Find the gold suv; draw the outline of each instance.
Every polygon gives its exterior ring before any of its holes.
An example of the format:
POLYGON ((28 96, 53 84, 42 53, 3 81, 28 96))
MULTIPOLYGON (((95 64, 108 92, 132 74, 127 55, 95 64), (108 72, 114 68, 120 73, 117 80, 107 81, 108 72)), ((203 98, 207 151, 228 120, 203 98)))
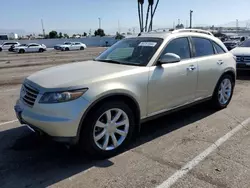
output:
POLYGON ((171 32, 162 32, 142 33, 139 37, 126 38, 113 45, 92 61, 67 64, 46 69, 33 74, 24 81, 15 109, 18 118, 22 124, 26 124, 31 130, 45 133, 58 141, 66 143, 77 144, 89 154, 104 157, 110 156, 116 153, 131 141, 132 136, 139 131, 142 122, 174 110, 185 107, 207 100, 211 100, 211 104, 220 109, 226 107, 229 103, 233 94, 236 75, 236 63, 235 58, 226 48, 223 43, 209 32, 201 30, 185 29, 171 32))

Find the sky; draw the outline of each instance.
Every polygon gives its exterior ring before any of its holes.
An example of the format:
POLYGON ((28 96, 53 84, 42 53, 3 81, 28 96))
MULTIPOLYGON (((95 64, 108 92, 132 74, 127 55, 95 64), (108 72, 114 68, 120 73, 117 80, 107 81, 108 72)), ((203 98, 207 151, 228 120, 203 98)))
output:
MULTIPOLYGON (((68 32, 86 32, 88 33, 91 28, 92 31, 98 28, 99 23, 98 18, 101 18, 101 27, 108 33, 116 32, 118 29, 118 21, 120 24, 120 28, 122 32, 127 32, 129 28, 138 27, 139 23, 138 19, 137 4, 137 0, 44 0, 40 1, 34 0, 25 0, 21 1, 17 0, 1 0, 5 2, 1 4, 1 11, 0 30, 22 30, 29 32, 42 33, 41 19, 43 19, 45 30, 47 33, 52 30, 68 32)), ((158 8, 154 18, 154 28, 173 27, 173 22, 178 23, 178 18, 185 26, 189 16, 189 10, 193 9, 193 25, 219 25, 234 21, 237 19, 242 21, 250 19, 250 15, 249 11, 250 4, 249 0, 193 0, 160 0, 158 8)), ((145 6, 144 6, 145 13, 147 7, 145 6)), ((145 5, 147 4, 147 0, 145 0, 145 5)))

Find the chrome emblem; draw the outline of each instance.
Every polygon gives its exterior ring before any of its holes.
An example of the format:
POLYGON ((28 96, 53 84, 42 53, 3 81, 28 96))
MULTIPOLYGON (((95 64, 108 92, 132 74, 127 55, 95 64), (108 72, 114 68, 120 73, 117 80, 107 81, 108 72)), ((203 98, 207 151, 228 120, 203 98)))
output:
POLYGON ((241 57, 240 60, 242 62, 244 62, 244 57, 241 57))

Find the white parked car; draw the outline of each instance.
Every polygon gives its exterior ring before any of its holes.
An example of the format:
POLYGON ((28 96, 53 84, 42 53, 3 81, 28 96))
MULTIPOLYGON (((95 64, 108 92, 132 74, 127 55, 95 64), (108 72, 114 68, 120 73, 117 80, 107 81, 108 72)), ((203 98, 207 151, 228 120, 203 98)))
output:
POLYGON ((14 48, 13 51, 16 52, 20 53, 31 52, 42 52, 46 51, 46 47, 43 43, 42 45, 40 44, 34 43, 30 43, 26 45, 20 45, 14 48))
POLYGON ((62 45, 58 45, 54 46, 54 49, 59 50, 65 51, 74 50, 83 50, 87 48, 87 47, 84 43, 78 42, 66 42, 62 45))
POLYGON ((49 68, 33 74, 25 79, 20 93, 20 97, 15 106, 16 114, 21 124, 26 124, 34 131, 45 133, 57 141, 69 144, 77 144, 90 155, 105 157, 114 155, 128 144, 140 129, 141 123, 176 110, 209 100, 211 105, 219 109, 226 108, 232 98, 236 79, 236 63, 233 55, 228 51, 223 43, 209 32, 200 30, 187 29, 164 33, 146 33, 139 36, 121 40, 109 48, 92 61, 67 64, 49 68))
POLYGON ((236 61, 237 65, 236 63, 237 70, 250 70, 250 39, 247 39, 238 46, 230 51, 235 57, 236 55, 236 61))
POLYGON ((13 46, 17 46, 21 44, 18 42, 5 42, 1 44, 0 47, 0 52, 3 50, 8 50, 11 46, 15 45, 13 46))

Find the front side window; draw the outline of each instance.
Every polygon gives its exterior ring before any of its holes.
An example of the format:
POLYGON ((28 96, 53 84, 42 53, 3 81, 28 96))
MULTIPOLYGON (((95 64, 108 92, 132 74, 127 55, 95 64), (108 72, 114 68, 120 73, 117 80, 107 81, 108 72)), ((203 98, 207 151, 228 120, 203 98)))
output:
POLYGON ((124 39, 118 42, 109 48, 94 60, 98 61, 110 63, 124 64, 128 65, 145 66, 147 65, 152 57, 155 53, 156 51, 162 43, 163 39, 159 38, 147 37, 139 37, 135 38, 132 38, 124 39))
POLYGON ((210 40, 203 38, 196 37, 192 37, 193 45, 194 43, 195 53, 195 57, 201 57, 205 56, 212 55, 214 54, 214 50, 211 42, 210 41, 210 40))
POLYGON ((181 60, 188 59, 191 57, 190 54, 190 49, 189 42, 187 38, 178 38, 173 40, 167 45, 167 46, 164 50, 161 56, 165 55, 167 53, 173 53, 179 56, 180 56, 181 60))
POLYGON ((225 53, 224 49, 219 45, 217 43, 213 42, 213 44, 215 48, 217 54, 221 54, 225 53))

